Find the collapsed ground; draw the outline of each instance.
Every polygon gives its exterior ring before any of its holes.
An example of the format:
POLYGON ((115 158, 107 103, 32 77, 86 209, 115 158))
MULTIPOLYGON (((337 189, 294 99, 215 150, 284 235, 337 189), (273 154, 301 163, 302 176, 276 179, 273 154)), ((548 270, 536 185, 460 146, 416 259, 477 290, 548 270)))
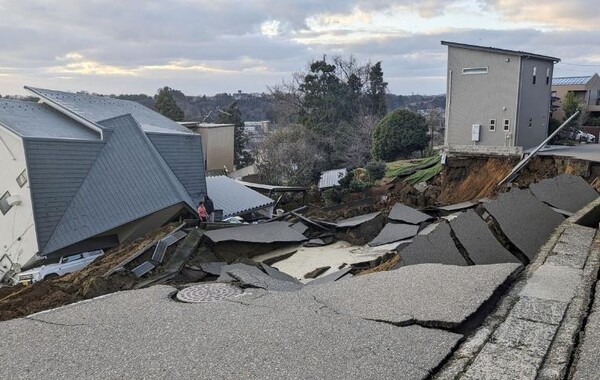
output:
MULTIPOLYGON (((516 162, 503 158, 450 158, 440 173, 427 182, 426 186, 415 186, 408 184, 401 178, 386 178, 376 186, 362 193, 348 194, 340 206, 325 208, 323 203, 312 204, 306 216, 332 221, 380 210, 386 215, 396 202, 419 208, 429 208, 495 196, 498 190, 495 185, 509 172, 516 162), (363 200, 371 198, 368 203, 363 200)), ((170 224, 135 241, 115 248, 83 270, 58 278, 46 280, 31 286, 18 286, 10 288, 0 288, 0 320, 16 318, 63 305, 117 291, 135 288, 140 285, 140 280, 127 270, 107 276, 104 275, 132 254, 146 247, 151 248, 158 240, 177 228, 178 224, 170 224)), ((537 181, 564 173, 580 176, 590 182, 600 175, 600 165, 587 161, 554 157, 536 157, 516 180, 518 186, 525 187, 537 181)), ((199 281, 213 280, 217 277, 199 273, 196 269, 200 263, 218 260, 230 263, 240 262, 255 265, 246 255, 233 252, 214 252, 210 244, 200 244, 178 275, 163 282, 159 281, 147 284, 165 283, 176 285, 199 281)), ((399 254, 390 254, 383 260, 376 260, 354 270, 356 274, 393 269, 399 261, 399 254)), ((358 244, 364 244, 373 237, 372 234, 348 234, 336 237, 358 244)), ((151 253, 151 249, 125 267, 131 269, 148 258, 151 253)), ((166 252, 166 261, 175 252, 175 246, 166 252)), ((155 276, 161 272, 160 266, 151 274, 155 276)), ((266 250, 281 247, 273 245, 266 250)))

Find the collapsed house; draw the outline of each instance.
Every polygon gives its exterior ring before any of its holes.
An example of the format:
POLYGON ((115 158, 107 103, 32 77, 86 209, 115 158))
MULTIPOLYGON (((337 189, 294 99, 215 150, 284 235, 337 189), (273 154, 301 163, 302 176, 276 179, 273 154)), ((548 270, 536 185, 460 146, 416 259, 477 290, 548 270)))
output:
POLYGON ((42 259, 51 261, 65 255, 91 250, 108 248, 137 237, 183 214, 194 211, 198 201, 207 193, 201 136, 142 105, 125 100, 25 87, 41 99, 38 103, 8 100, 0 100, 0 161, 4 170, 0 182, 0 278, 7 272, 35 266, 42 259))

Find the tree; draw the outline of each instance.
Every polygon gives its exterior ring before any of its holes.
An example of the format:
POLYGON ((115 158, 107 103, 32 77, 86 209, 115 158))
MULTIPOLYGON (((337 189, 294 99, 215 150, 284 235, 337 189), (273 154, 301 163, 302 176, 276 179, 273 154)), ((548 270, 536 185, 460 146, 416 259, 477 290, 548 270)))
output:
POLYGON ((380 61, 370 68, 368 77, 369 83, 369 88, 367 92, 369 114, 381 118, 387 114, 386 96, 388 83, 383 81, 383 71, 381 67, 381 61, 380 61))
POLYGON ((171 93, 173 90, 168 87, 164 87, 158 91, 154 98, 154 106, 157 111, 163 115, 175 121, 182 121, 184 118, 184 113, 182 109, 177 105, 171 93))
POLYGON ((221 110, 216 123, 227 124, 234 124, 234 163, 237 168, 241 168, 249 165, 253 163, 253 159, 249 152, 245 150, 247 144, 249 139, 245 132, 241 113, 236 100, 224 110, 221 110))
POLYGON ((403 157, 407 157, 412 153, 416 151, 422 150, 427 147, 428 140, 427 131, 427 121, 423 116, 406 109, 398 109, 388 114, 378 123, 373 132, 372 149, 372 154, 375 159, 380 159, 390 161, 403 157))
POLYGON ((271 133, 260 143, 257 155, 257 165, 262 182, 273 184, 284 184, 302 186, 308 186, 316 181, 323 168, 323 157, 315 141, 315 136, 304 125, 294 125, 283 128, 279 128, 271 133))
POLYGON ((576 118, 569 123, 568 128, 573 129, 581 126, 586 117, 584 114, 585 107, 584 106, 577 97, 574 92, 570 91, 564 96, 562 103, 562 107, 565 114, 565 121, 579 110, 580 114, 576 118))

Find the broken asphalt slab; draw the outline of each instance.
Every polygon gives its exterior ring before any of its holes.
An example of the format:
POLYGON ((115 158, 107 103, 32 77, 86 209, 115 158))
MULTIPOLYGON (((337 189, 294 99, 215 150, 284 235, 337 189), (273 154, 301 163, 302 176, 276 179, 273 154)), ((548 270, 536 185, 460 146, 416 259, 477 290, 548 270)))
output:
POLYGON ((242 296, 226 301, 191 304, 176 302, 170 298, 176 289, 166 286, 158 286, 132 292, 122 292, 22 319, 0 323, 3 332, 3 343, 0 349, 4 372, 15 378, 77 378, 96 379, 137 377, 142 378, 194 378, 286 378, 309 379, 389 378, 418 379, 428 378, 433 370, 450 354, 461 338, 459 334, 417 326, 399 327, 335 313, 309 297, 302 297, 297 293, 269 293, 253 300, 242 296))
POLYGON ((457 248, 451 235, 451 230, 448 223, 441 223, 437 228, 427 235, 417 235, 414 239, 412 243, 400 251, 402 261, 402 265, 411 265, 429 263, 436 263, 452 265, 464 266, 468 264, 466 260, 457 248))
POLYGON ((553 178, 543 180, 530 186, 530 190, 536 198, 556 208, 568 211, 574 213, 578 211, 586 205, 596 199, 599 195, 594 188, 590 185, 581 177, 568 174, 564 174, 553 178))
POLYGON ((333 223, 328 223, 333 226, 339 229, 344 228, 353 228, 370 221, 374 219, 381 214, 379 212, 371 213, 350 218, 337 221, 333 223))
POLYGON ((449 265, 431 264, 414 265, 391 271, 353 277, 351 280, 315 286, 307 286, 301 290, 301 294, 308 294, 321 303, 341 314, 402 325, 418 324, 422 326, 455 329, 466 323, 469 318, 475 315, 482 305, 496 296, 496 291, 502 291, 522 268, 519 264, 507 263, 489 265, 462 267, 449 265))
POLYGON ((470 259, 477 265, 502 263, 509 262, 520 263, 520 261, 501 245, 483 220, 472 210, 469 210, 450 222, 450 226, 456 237, 460 243, 465 249, 470 259))
POLYGON ((388 216, 388 219, 399 222, 403 222, 411 224, 419 224, 425 221, 432 219, 432 217, 408 206, 404 205, 400 203, 396 203, 391 210, 388 216))
POLYGON ((541 246, 546 242, 555 228, 563 222, 565 218, 552 210, 538 199, 533 196, 529 190, 515 189, 507 193, 500 194, 497 199, 483 205, 489 214, 495 219, 502 231, 511 242, 531 260, 533 260, 541 246))
POLYGON ((386 224, 377 237, 367 244, 370 246, 378 246, 411 238, 415 236, 419 230, 419 226, 407 224, 393 223, 386 224))
POLYGON ((207 231, 204 235, 214 243, 230 241, 249 243, 261 243, 265 244, 274 243, 286 243, 301 242, 308 239, 299 232, 294 229, 289 227, 289 223, 283 222, 273 222, 251 225, 246 225, 238 227, 207 231))

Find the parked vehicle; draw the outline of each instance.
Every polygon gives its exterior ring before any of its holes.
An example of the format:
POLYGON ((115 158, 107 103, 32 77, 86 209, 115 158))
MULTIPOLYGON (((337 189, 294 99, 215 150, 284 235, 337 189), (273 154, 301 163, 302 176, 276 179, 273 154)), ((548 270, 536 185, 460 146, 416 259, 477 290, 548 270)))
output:
POLYGON ((574 139, 581 142, 594 143, 596 139, 594 135, 589 133, 584 132, 580 130, 578 130, 575 135, 574 139))
POLYGON ((104 251, 100 250, 85 252, 73 255, 64 256, 56 263, 45 265, 21 272, 15 275, 17 282, 24 284, 30 284, 49 278, 61 276, 65 274, 74 272, 82 269, 104 254, 104 251))

